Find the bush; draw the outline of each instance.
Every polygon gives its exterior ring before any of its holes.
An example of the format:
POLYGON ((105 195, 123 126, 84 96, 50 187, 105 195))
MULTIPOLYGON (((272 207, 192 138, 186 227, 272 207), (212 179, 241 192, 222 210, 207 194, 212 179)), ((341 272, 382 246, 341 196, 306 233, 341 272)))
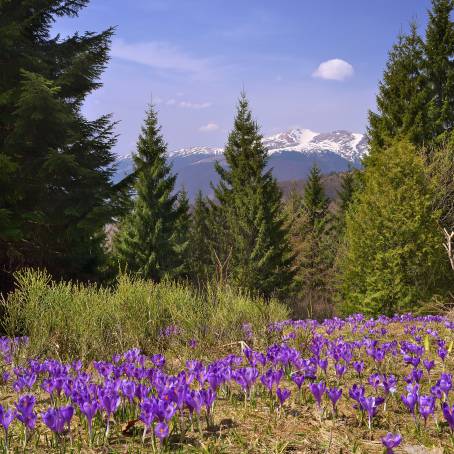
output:
POLYGON ((117 352, 122 352, 130 348, 138 347, 148 354, 164 349, 174 349, 177 353, 193 339, 204 349, 244 339, 243 324, 250 323, 255 331, 263 332, 268 324, 289 317, 286 308, 275 301, 265 302, 235 292, 229 288, 209 288, 205 293, 197 292, 189 286, 167 281, 156 283, 121 275, 113 289, 70 282, 54 282, 46 272, 34 270, 23 270, 16 274, 16 290, 0 303, 6 315, 2 321, 3 329, 8 336, 25 335, 30 337, 31 353, 39 356, 50 355, 66 360, 77 357, 84 359, 106 358, 117 352))

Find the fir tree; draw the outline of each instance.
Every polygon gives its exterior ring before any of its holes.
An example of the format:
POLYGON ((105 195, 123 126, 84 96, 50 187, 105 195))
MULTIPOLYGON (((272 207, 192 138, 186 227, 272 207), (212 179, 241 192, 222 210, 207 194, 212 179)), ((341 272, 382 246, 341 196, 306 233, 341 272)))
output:
POLYGON ((369 111, 369 119, 368 134, 370 142, 371 152, 370 157, 365 159, 366 164, 374 156, 374 152, 387 146, 397 137, 407 137, 413 144, 423 144, 431 135, 427 108, 428 96, 426 78, 423 73, 424 59, 424 43, 418 34, 416 25, 412 22, 409 34, 400 34, 397 42, 390 51, 383 78, 379 85, 379 90, 376 100, 378 112, 369 111))
POLYGON ((115 192, 111 180, 114 159, 111 148, 115 141, 109 115, 90 121, 82 116, 81 107, 86 97, 100 86, 99 78, 108 60, 108 53, 113 30, 109 29, 100 33, 75 34, 64 39, 51 36, 51 28, 57 17, 77 16, 80 10, 88 4, 88 0, 56 0, 40 1, 17 0, 0 2, 0 59, 2 66, 0 86, 0 261, 11 271, 22 265, 46 267, 57 276, 82 278, 93 277, 102 256, 103 228, 115 213, 115 192))
POLYGON ((450 282, 450 271, 443 249, 441 236, 437 222, 440 214, 433 210, 433 188, 427 176, 423 160, 408 142, 399 142, 378 154, 373 165, 366 168, 364 176, 364 189, 357 197, 357 201, 347 212, 345 240, 345 249, 340 259, 341 279, 341 297, 342 309, 346 312, 362 312, 372 315, 384 314, 390 315, 415 309, 420 302, 427 300, 436 292, 442 292, 450 282))
POLYGON ((429 89, 429 117, 433 139, 443 136, 446 131, 451 131, 454 126, 454 24, 451 19, 451 15, 454 8, 454 2, 450 0, 432 0, 432 8, 429 12, 429 19, 426 31, 425 54, 425 72, 429 89))
POLYGON ((191 279, 194 283, 199 284, 205 281, 209 280, 210 274, 212 272, 213 264, 211 249, 210 208, 208 203, 203 196, 200 190, 196 197, 192 213, 189 234, 189 251, 190 275, 191 279))
POLYGON ((269 297, 275 294, 287 292, 292 281, 292 258, 288 241, 288 232, 285 226, 285 221, 281 206, 281 194, 276 181, 266 167, 268 158, 257 123, 253 120, 246 96, 242 94, 239 103, 233 129, 229 136, 225 151, 226 169, 217 162, 216 169, 221 178, 215 193, 218 203, 214 210, 214 221, 219 223, 218 231, 222 234, 218 238, 221 243, 221 261, 229 263, 228 277, 237 287, 269 297))
POLYGON ((313 307, 316 303, 319 307, 323 304, 325 313, 331 310, 325 306, 331 306, 331 276, 333 257, 332 243, 329 239, 331 234, 332 218, 329 208, 330 200, 326 195, 321 179, 320 169, 314 164, 304 187, 301 215, 298 222, 295 226, 300 236, 300 244, 298 248, 297 263, 297 274, 296 278, 300 299, 299 316, 313 316, 313 307), (303 308, 309 313, 302 313, 303 308))
POLYGON ((133 209, 122 221, 114 242, 115 257, 123 268, 144 278, 148 278, 158 281, 165 277, 174 278, 184 273, 187 239, 184 232, 187 228, 188 220, 187 216, 188 208, 187 198, 184 194, 179 196, 175 191, 176 176, 171 173, 171 169, 166 160, 166 145, 161 134, 156 113, 151 105, 147 112, 145 122, 138 140, 136 153, 133 158, 135 167, 135 180, 134 187, 136 195, 133 209))

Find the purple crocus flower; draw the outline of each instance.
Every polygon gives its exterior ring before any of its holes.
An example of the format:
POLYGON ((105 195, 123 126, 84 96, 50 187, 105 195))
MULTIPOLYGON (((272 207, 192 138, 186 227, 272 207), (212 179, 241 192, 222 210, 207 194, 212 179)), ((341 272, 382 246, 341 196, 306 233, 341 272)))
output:
POLYGON ((12 409, 8 409, 6 412, 1 404, 0 406, 0 424, 3 428, 5 432, 5 446, 7 453, 8 451, 8 430, 10 425, 15 418, 16 416, 16 411, 12 409))
POLYGON ((353 367, 358 374, 360 376, 364 370, 364 361, 356 361, 352 363, 353 367))
POLYGON ((332 403, 333 407, 333 410, 336 414, 336 406, 337 402, 340 398, 342 395, 342 389, 340 388, 332 387, 334 388, 327 389, 326 392, 329 398, 332 403))
POLYGON ((401 444, 402 439, 401 435, 397 434, 387 433, 387 435, 380 440, 382 440, 382 444, 385 446, 386 450, 386 454, 393 454, 394 452, 393 448, 397 447, 401 444))
POLYGON ((342 377, 346 371, 346 366, 343 364, 339 362, 335 364, 335 368, 336 374, 337 376, 342 377))
POLYGON ((401 399, 404 404, 408 409, 410 413, 414 415, 414 411, 416 403, 418 399, 418 398, 417 394, 413 393, 408 393, 407 397, 406 395, 401 395, 401 399))
POLYGON ((433 360, 430 361, 426 359, 424 359, 423 362, 423 364, 429 375, 430 373, 430 371, 434 368, 435 364, 435 361, 433 360))
POLYGON ((319 407, 320 409, 323 395, 325 392, 326 388, 326 384, 322 381, 318 382, 320 383, 312 383, 308 386, 311 392, 319 407))
POLYGON ((422 416, 423 416, 425 425, 427 422, 427 418, 434 413, 435 407, 435 398, 432 396, 420 396, 418 400, 419 411, 422 416))
POLYGON ((443 415, 449 426, 452 432, 454 433, 454 405, 450 408, 447 402, 442 403, 442 409, 443 415))
POLYGON ((91 442, 92 434, 92 421, 99 409, 99 404, 95 401, 83 401, 79 406, 81 413, 84 414, 87 419, 87 422, 89 439, 91 442))
POLYGON ((440 346, 438 350, 438 355, 442 360, 444 362, 447 356, 448 352, 448 351, 444 346, 440 346))
POLYGON ((276 394, 279 400, 281 406, 283 405, 286 400, 290 397, 291 392, 289 389, 283 388, 278 387, 276 390, 276 394))
POLYGON ((300 390, 305 379, 305 376, 301 374, 293 374, 291 377, 292 381, 295 383, 298 388, 300 390))
POLYGON ((36 400, 35 396, 31 395, 23 395, 16 404, 17 414, 17 419, 23 423, 28 430, 33 430, 35 426, 37 417, 33 410, 36 400))
POLYGON ((154 432, 156 436, 161 442, 162 443, 165 438, 168 437, 169 433, 169 427, 167 423, 163 422, 158 422, 155 427, 154 432))
POLYGON ((364 396, 360 398, 359 402, 362 408, 367 412, 368 416, 368 426, 370 431, 371 429, 371 422, 373 417, 377 414, 379 405, 381 405, 384 401, 384 399, 379 397, 372 396, 370 397, 366 397, 364 396))

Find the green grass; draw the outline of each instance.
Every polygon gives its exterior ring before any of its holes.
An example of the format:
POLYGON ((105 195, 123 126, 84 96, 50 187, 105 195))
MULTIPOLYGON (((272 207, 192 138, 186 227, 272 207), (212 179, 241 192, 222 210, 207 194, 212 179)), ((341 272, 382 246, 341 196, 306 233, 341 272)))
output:
POLYGON ((196 339, 200 348, 218 347, 244 338, 242 323, 251 322, 254 331, 262 338, 267 325, 271 322, 288 318, 287 308, 275 301, 265 302, 261 299, 251 298, 234 291, 228 287, 220 288, 211 287, 204 292, 197 292, 186 285, 169 282, 155 283, 132 278, 126 275, 120 276, 115 286, 108 288, 69 282, 54 282, 47 273, 40 271, 24 270, 16 275, 17 289, 0 303, 4 314, 2 328, 7 336, 26 335, 31 339, 30 355, 51 356, 66 360, 77 358, 85 360, 110 358, 114 354, 137 346, 146 353, 173 350, 182 354, 191 339, 196 339), (162 331, 173 324, 182 332, 178 336, 162 337, 162 331))

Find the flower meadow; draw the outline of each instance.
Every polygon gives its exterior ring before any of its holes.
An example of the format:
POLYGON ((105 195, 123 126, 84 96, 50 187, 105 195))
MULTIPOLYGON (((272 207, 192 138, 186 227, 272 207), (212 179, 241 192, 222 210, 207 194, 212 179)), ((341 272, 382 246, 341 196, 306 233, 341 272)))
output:
MULTIPOLYGON (((268 345, 263 345, 264 339, 257 339, 250 325, 244 324, 244 338, 229 346, 218 346, 217 351, 238 349, 214 359, 193 339, 193 358, 166 357, 159 352, 142 353, 138 348, 114 355, 109 361, 94 361, 86 365, 77 359, 66 363, 56 359, 27 357, 28 344, 34 341, 25 337, 0 339, 0 351, 2 360, 0 422, 4 432, 0 445, 5 453, 24 449, 30 452, 357 452, 408 452, 416 447, 437 448, 439 452, 454 452, 454 394, 453 383, 454 363, 452 356, 454 323, 441 316, 414 317, 410 315, 367 319, 358 314, 343 320, 335 318, 320 323, 311 320, 275 322, 268 327, 268 345)), ((179 336, 179 328, 172 326, 165 335, 179 336)))

